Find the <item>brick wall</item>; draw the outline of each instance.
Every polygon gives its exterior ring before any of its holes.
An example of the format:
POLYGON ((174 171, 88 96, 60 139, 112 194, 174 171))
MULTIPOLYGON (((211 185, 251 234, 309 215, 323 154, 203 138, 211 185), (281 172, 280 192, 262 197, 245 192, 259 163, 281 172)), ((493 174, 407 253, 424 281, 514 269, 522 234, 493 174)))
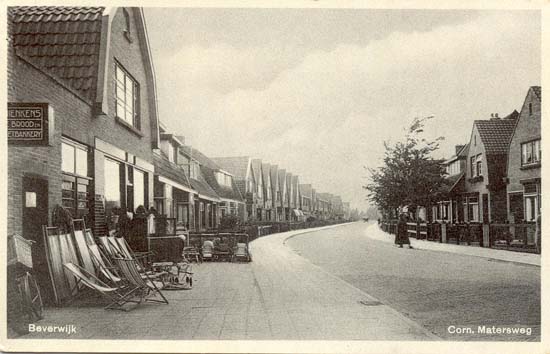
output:
POLYGON ((54 80, 15 55, 10 46, 8 54, 8 102, 48 102, 54 111, 54 124, 55 128, 54 135, 50 137, 50 146, 44 147, 30 147, 8 146, 8 234, 21 233, 22 229, 21 215, 22 211, 22 179, 25 173, 32 173, 46 177, 49 181, 48 214, 51 223, 51 213, 56 204, 61 204, 61 129, 66 121, 82 115, 89 117, 91 113, 91 106, 71 92, 67 90, 54 80))

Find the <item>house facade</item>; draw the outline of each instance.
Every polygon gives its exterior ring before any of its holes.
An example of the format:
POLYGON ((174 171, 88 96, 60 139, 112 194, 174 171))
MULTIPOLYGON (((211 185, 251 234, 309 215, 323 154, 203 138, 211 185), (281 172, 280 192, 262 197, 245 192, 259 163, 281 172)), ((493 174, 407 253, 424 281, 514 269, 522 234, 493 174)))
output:
POLYGON ((210 185, 204 175, 201 159, 197 156, 202 154, 190 146, 184 145, 178 149, 179 156, 178 163, 186 172, 191 186, 194 192, 189 205, 191 216, 189 222, 189 229, 193 231, 204 231, 210 229, 216 229, 219 225, 220 213, 219 208, 222 201, 220 197, 210 185))
POLYGON ((307 219, 307 217, 312 216, 313 209, 312 192, 312 188, 311 184, 299 184, 300 193, 301 199, 301 209, 303 213, 305 218, 307 219))
POLYGON ((273 186, 271 170, 271 165, 267 163, 262 163, 262 169, 264 185, 264 189, 265 221, 275 221, 274 203, 273 186))
POLYGON ((238 157, 225 157, 211 158, 220 168, 232 174, 236 185, 241 195, 244 199, 246 203, 246 211, 244 214, 244 221, 255 220, 259 220, 258 211, 263 205, 263 197, 259 197, 260 193, 258 193, 258 181, 252 163, 252 158, 245 156, 238 157))
POLYGON ((194 221, 195 217, 195 210, 194 203, 197 192, 192 186, 187 173, 188 171, 186 164, 187 160, 181 155, 180 150, 183 147, 184 139, 168 133, 166 128, 161 122, 160 127, 160 149, 154 150, 154 164, 155 168, 154 189, 154 206, 158 213, 169 218, 174 218, 177 225, 183 225, 189 230, 196 230, 197 225, 194 221))
POLYGON ((266 206, 265 193, 266 189, 263 170, 262 163, 260 159, 252 159, 251 163, 254 174, 256 178, 256 220, 261 221, 266 220, 266 206))
POLYGON ((510 143, 507 167, 507 200, 508 220, 512 223, 525 221, 534 222, 540 213, 541 202, 541 86, 534 86, 529 89, 520 112, 510 143))
POLYGON ((286 174, 287 174, 285 169, 279 169, 278 172, 279 193, 280 197, 277 207, 277 213, 279 217, 278 221, 287 221, 287 211, 288 199, 286 179, 286 174))
MULTIPOLYGON (((143 12, 140 8, 63 7, 14 7, 8 9, 8 97, 10 117, 16 117, 28 104, 45 103, 42 113, 48 116, 48 129, 42 130, 48 139, 43 145, 28 146, 15 132, 8 133, 8 234, 18 234, 37 242, 33 248, 33 257, 41 288, 48 289, 45 253, 42 238, 42 225, 51 224, 53 209, 58 205, 63 206, 74 217, 85 219, 87 226, 92 227, 95 235, 106 235, 113 226, 113 215, 120 210, 134 212, 140 206, 147 208, 153 205, 154 149, 159 148, 159 127, 156 100, 156 85, 143 12)), ((17 124, 15 120, 10 120, 10 124, 17 124)))
POLYGON ((281 195, 279 187, 279 170, 278 165, 274 165, 272 164, 269 171, 271 178, 272 205, 272 217, 271 221, 280 221, 280 209, 279 205, 282 203, 281 199, 281 195))
POLYGON ((509 145, 519 112, 515 111, 502 119, 496 114, 488 120, 474 120, 466 162, 465 183, 464 192, 462 196, 464 221, 485 223, 492 222, 504 222, 507 218, 507 200, 505 179, 509 145))
POLYGON ((464 192, 465 184, 465 173, 466 161, 469 149, 469 144, 464 145, 455 145, 455 154, 444 162, 446 174, 445 177, 446 182, 440 193, 442 197, 441 200, 432 206, 431 214, 431 218, 427 217, 423 208, 419 208, 419 218, 422 220, 436 221, 450 223, 456 223, 464 221, 464 212, 462 202, 462 196, 464 192))

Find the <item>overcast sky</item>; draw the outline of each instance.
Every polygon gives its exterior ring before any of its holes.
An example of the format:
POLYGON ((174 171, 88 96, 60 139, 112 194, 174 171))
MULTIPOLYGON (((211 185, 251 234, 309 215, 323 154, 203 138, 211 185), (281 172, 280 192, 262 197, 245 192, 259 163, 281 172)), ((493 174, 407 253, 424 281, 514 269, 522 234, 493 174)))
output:
POLYGON ((185 141, 212 157, 247 155, 259 158, 299 175, 303 183, 312 183, 318 191, 337 193, 357 207, 366 208, 365 193, 361 187, 365 182, 364 166, 374 167, 380 164, 384 140, 396 140, 403 136, 403 128, 416 116, 435 116, 425 131, 429 138, 442 135, 446 138, 439 153, 443 156, 452 156, 454 145, 468 142, 473 120, 489 118, 494 111, 503 116, 521 107, 529 86, 541 84, 540 14, 534 11, 467 11, 339 9, 238 9, 146 8, 145 12, 156 73, 161 120, 173 131, 186 137, 185 141))

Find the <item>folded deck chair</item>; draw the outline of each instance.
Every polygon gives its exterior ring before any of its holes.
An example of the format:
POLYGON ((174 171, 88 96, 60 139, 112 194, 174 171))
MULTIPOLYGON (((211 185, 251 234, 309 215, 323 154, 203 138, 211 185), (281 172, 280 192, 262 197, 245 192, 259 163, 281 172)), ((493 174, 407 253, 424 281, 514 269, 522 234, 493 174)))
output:
POLYGON ((74 288, 80 284, 87 286, 87 287, 100 293, 112 302, 104 308, 107 309, 112 309, 127 310, 123 308, 123 304, 130 302, 138 303, 138 301, 132 300, 126 295, 121 295, 118 287, 112 287, 106 284, 85 269, 72 263, 63 264, 64 268, 74 275, 77 280, 77 284, 74 288))
POLYGON ((129 282, 131 290, 124 295, 123 294, 124 299, 129 299, 133 297, 138 297, 138 303, 145 301, 163 303, 168 304, 168 300, 164 296, 157 285, 157 281, 161 280, 161 288, 164 284, 162 282, 161 273, 159 273, 154 277, 145 273, 140 273, 136 259, 114 258, 115 263, 120 270, 125 279, 129 282), (160 295, 160 299, 153 299, 148 297, 151 295, 160 295))

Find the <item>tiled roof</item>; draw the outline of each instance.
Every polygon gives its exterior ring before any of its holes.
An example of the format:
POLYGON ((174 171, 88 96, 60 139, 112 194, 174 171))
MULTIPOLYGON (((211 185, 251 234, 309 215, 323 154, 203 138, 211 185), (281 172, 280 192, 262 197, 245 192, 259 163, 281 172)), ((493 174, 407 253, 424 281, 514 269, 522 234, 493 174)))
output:
POLYGON ((246 181, 244 180, 237 180, 236 179, 235 184, 241 195, 241 196, 245 197, 246 195, 246 181))
POLYGON ((465 145, 464 146, 460 151, 458 154, 458 157, 467 157, 469 150, 470 143, 469 145, 469 143, 465 145))
POLYGON ((464 172, 459 173, 454 175, 448 176, 445 179, 445 183, 441 188, 440 192, 443 192, 448 193, 452 191, 456 188, 461 180, 464 181, 464 172))
MULTIPOLYGON (((251 163, 254 174, 258 182, 259 178, 259 177, 262 172, 262 163, 260 159, 252 159, 251 163)), ((263 176, 262 177, 263 179, 263 176)))
POLYGON ((209 185, 216 193, 218 195, 222 198, 230 199, 242 202, 243 198, 236 185, 234 179, 232 179, 232 186, 228 187, 220 185, 217 180, 215 174, 216 170, 203 165, 201 167, 201 171, 206 181, 209 185))
POLYGON ((282 189, 285 185, 286 179, 286 170, 284 169, 280 169, 278 171, 278 175, 280 189, 281 187, 282 189))
POLYGON ((541 99, 541 87, 539 86, 532 86, 531 88, 535 93, 538 98, 541 99))
POLYGON ((248 167, 250 159, 248 156, 241 156, 237 157, 220 157, 212 158, 210 159, 224 170, 232 174, 239 179, 245 179, 246 177, 248 167))
POLYGON ((12 24, 11 33, 16 54, 25 58, 40 69, 64 83, 87 99, 91 100, 95 99, 98 71, 99 53, 101 34, 103 7, 51 7, 42 6, 38 7, 9 7, 9 18, 12 24))
POLYGON ((267 163, 262 163, 262 170, 264 182, 267 185, 268 178, 271 174, 271 165, 267 163))
POLYGON ((220 169, 220 167, 213 161, 197 149, 187 145, 182 146, 182 147, 185 153, 193 158, 198 161, 201 166, 205 166, 211 169, 216 170, 220 169))
POLYGON ((203 174, 200 174, 197 179, 190 179, 190 182, 194 190, 195 190, 201 195, 214 199, 219 199, 219 197, 215 191, 211 188, 202 175, 203 174))
POLYGON ((210 187, 209 189, 216 195, 222 198, 233 199, 241 202, 243 199, 233 179, 232 187, 226 187, 218 184, 215 174, 216 171, 220 170, 220 166, 198 150, 189 146, 183 146, 184 153, 185 153, 198 161, 200 166, 201 174, 204 178, 204 182, 210 187))
POLYGON ((278 169, 278 165, 270 165, 270 172, 272 184, 272 188, 277 188, 278 190, 278 169))
POLYGON ((485 147, 487 154, 500 154, 507 153, 510 141, 515 128, 517 118, 519 114, 516 110, 505 118, 494 118, 487 120, 475 120, 474 123, 477 127, 481 139, 485 147))
POLYGON ((160 156, 153 154, 154 160, 155 174, 165 177, 186 187, 192 188, 188 178, 184 171, 179 167, 160 156))

